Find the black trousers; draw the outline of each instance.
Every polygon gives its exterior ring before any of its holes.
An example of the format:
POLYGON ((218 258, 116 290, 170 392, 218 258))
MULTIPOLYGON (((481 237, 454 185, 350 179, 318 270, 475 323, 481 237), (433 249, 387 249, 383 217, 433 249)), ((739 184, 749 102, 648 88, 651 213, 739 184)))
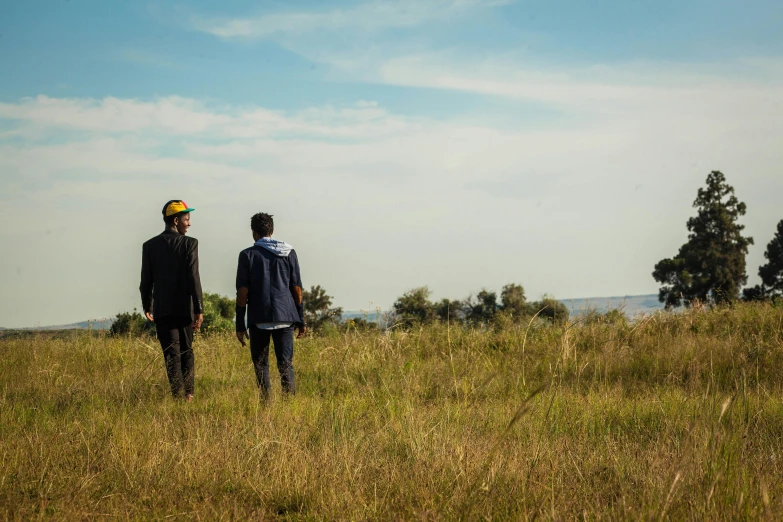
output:
POLYGON ((176 398, 194 394, 194 356, 192 348, 193 340, 192 318, 168 316, 160 319, 156 318, 155 324, 158 338, 164 353, 165 365, 172 394, 176 398))
POLYGON ((269 370, 269 354, 270 340, 272 340, 277 361, 277 367, 281 378, 282 392, 289 394, 295 394, 294 368, 293 364, 294 342, 294 326, 272 330, 262 330, 253 325, 249 327, 250 339, 250 350, 258 385, 264 398, 269 398, 270 381, 269 370))

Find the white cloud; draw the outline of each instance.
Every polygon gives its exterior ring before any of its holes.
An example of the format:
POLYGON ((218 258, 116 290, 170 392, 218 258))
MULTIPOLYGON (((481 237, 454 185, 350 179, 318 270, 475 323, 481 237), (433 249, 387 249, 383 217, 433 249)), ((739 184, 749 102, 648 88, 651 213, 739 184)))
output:
POLYGON ((148 101, 108 97, 103 99, 74 99, 39 96, 24 99, 17 103, 0 103, 0 120, 17 121, 17 128, 5 131, 0 137, 23 134, 33 138, 37 131, 66 130, 105 133, 153 133, 174 136, 199 136, 212 138, 309 137, 354 139, 358 138, 381 137, 401 131, 413 122, 389 114, 372 102, 360 101, 353 106, 336 108, 329 106, 309 108, 293 115, 258 107, 208 107, 195 100, 171 96, 148 101))
POLYGON ((417 56, 389 60, 379 65, 374 73, 378 82, 402 86, 459 91, 531 102, 556 109, 581 122, 622 133, 644 134, 700 142, 721 138, 730 141, 732 135, 754 133, 754 139, 769 145, 771 141, 783 138, 780 122, 783 118, 783 77, 768 62, 756 67, 744 66, 743 74, 733 70, 713 71, 692 67, 687 71, 674 66, 633 64, 607 67, 537 70, 501 60, 488 60, 466 64, 462 61, 445 59, 441 56, 417 56))
POLYGON ((156 130, 180 134, 195 134, 229 121, 227 116, 207 112, 201 109, 195 101, 177 97, 162 98, 154 102, 108 97, 101 100, 52 98, 45 96, 39 96, 35 98, 27 98, 16 104, 0 103, 0 118, 20 121, 30 125, 104 132, 131 132, 145 130, 156 130))
POLYGON ((511 58, 472 60, 443 53, 434 53, 390 58, 376 61, 376 67, 364 62, 360 67, 365 71, 366 79, 396 85, 462 91, 552 104, 569 108, 586 110, 596 106, 600 109, 607 104, 621 108, 665 97, 676 97, 699 101, 706 94, 711 97, 710 104, 719 98, 757 96, 763 97, 778 96, 783 86, 783 74, 777 73, 768 62, 739 71, 729 66, 716 70, 693 64, 618 64, 611 66, 573 67, 558 66, 539 67, 511 58))
POLYGON ((236 18, 225 20, 194 20, 194 26, 200 30, 222 38, 262 38, 284 35, 298 35, 314 31, 351 29, 363 32, 368 32, 383 29, 412 27, 429 20, 438 19, 476 7, 492 7, 510 3, 502 0, 399 0, 364 3, 345 9, 335 9, 321 12, 307 11, 294 11, 262 15, 255 17, 236 18))

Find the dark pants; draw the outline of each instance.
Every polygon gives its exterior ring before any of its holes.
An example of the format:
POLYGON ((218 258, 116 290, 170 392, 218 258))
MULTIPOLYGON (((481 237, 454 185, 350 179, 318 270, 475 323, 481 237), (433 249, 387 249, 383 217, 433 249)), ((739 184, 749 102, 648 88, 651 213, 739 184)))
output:
POLYGON ((250 350, 258 385, 264 398, 268 398, 270 386, 269 367, 269 353, 270 339, 273 341, 277 364, 281 379, 283 393, 295 394, 295 388, 293 360, 294 344, 294 326, 273 330, 262 330, 253 325, 249 328, 250 334, 250 350))
POLYGON ((194 356, 192 348, 193 336, 192 319, 183 317, 170 317, 156 319, 155 324, 158 338, 164 353, 166 370, 171 388, 172 395, 177 398, 194 394, 194 356))

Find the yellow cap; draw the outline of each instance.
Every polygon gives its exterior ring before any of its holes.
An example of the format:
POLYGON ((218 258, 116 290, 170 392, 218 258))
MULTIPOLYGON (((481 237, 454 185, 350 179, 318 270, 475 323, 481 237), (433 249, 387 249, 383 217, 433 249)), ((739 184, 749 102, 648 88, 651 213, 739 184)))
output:
POLYGON ((168 203, 164 209, 164 216, 168 217, 176 214, 192 212, 195 208, 189 208, 185 202, 181 200, 175 200, 168 203))

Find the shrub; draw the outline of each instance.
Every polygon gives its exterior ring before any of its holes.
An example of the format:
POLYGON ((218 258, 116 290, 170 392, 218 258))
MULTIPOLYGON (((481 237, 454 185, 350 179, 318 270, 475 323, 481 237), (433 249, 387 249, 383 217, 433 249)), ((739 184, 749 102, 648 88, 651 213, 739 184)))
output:
POLYGON ((567 322, 570 314, 566 305, 558 301, 554 297, 548 296, 544 296, 544 298, 540 301, 530 303, 528 312, 531 316, 537 314, 541 318, 556 324, 561 324, 567 322))
POLYGON ((235 327, 234 317, 235 315, 235 300, 220 295, 216 293, 206 293, 203 295, 204 317, 202 329, 205 333, 226 332, 234 331, 235 327))
POLYGON ((431 293, 427 285, 409 290, 396 300, 393 306, 395 317, 397 323, 407 327, 430 322, 436 317, 435 313, 435 309, 432 303, 429 299, 431 293))
POLYGON ((124 312, 118 313, 110 328, 110 335, 114 336, 125 335, 129 335, 133 336, 138 335, 153 334, 156 330, 153 322, 147 320, 145 316, 137 312, 135 308, 132 312, 124 312))

